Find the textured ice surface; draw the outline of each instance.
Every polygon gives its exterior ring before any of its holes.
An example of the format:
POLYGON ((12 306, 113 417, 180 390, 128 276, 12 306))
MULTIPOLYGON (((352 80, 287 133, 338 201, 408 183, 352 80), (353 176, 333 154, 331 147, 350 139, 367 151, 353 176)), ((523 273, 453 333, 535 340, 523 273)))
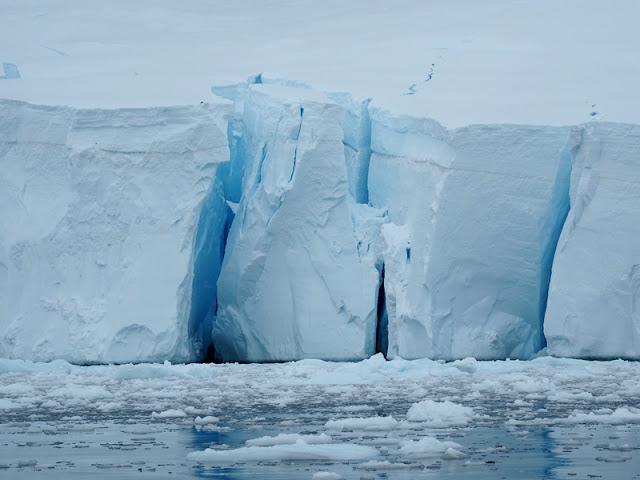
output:
POLYGON ((454 359, 469 356, 481 358, 530 357, 543 346, 542 327, 551 262, 557 238, 568 208, 571 132, 569 128, 516 126, 510 125, 474 126, 448 131, 432 120, 393 115, 375 109, 372 114, 372 132, 369 180, 369 199, 372 205, 388 211, 389 223, 383 225, 386 305, 389 335, 389 357, 454 359))
POLYGON ((275 85, 252 85, 236 102, 241 111, 236 124, 238 137, 231 157, 243 157, 235 163, 245 166, 241 184, 241 200, 229 234, 225 256, 218 284, 218 315, 214 330, 216 353, 225 360, 264 361, 316 358, 339 360, 362 359, 374 353, 375 344, 378 273, 366 244, 360 238, 358 216, 362 206, 357 205, 353 192, 358 188, 355 181, 350 185, 345 151, 354 148, 343 146, 345 109, 312 90, 275 85))
POLYGON ((571 183, 571 208, 560 238, 553 265, 553 273, 544 328, 550 352, 555 355, 575 357, 607 358, 616 357, 640 358, 640 245, 637 240, 640 233, 640 125, 595 123, 587 126, 581 131, 582 139, 574 161, 571 183))
POLYGON ((0 356, 47 360, 61 358, 78 363, 179 360, 183 361, 201 359, 210 340, 211 322, 215 307, 215 281, 221 260, 227 212, 216 178, 217 165, 229 158, 226 136, 228 104, 138 109, 82 110, 60 107, 40 107, 5 100, 0 103, 0 356))

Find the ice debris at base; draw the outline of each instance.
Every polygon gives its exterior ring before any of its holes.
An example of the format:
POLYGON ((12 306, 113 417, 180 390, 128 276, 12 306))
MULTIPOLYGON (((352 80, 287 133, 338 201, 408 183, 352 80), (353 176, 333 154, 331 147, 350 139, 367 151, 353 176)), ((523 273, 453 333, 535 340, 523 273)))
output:
POLYGON ((460 426, 465 425, 473 419, 474 413, 472 408, 457 404, 447 400, 442 402, 438 402, 428 399, 411 406, 407 414, 407 420, 414 422, 420 422, 425 425, 432 428, 447 428, 453 426, 460 426))
POLYGON ((220 266, 228 210, 216 177, 220 165, 228 161, 227 118, 232 106, 226 102, 183 107, 98 110, 35 106, 17 101, 0 101, 0 356, 45 361, 62 358, 77 363, 131 362, 172 360, 183 362, 203 359, 210 339, 216 294, 215 280, 220 266))
POLYGON ((375 353, 375 342, 378 275, 374 256, 365 254, 369 245, 357 229, 361 209, 350 191, 345 149, 356 148, 343 145, 345 110, 311 90, 275 85, 261 88, 257 86, 240 90, 235 101, 242 108, 236 121, 241 126, 239 139, 232 146, 232 166, 239 164, 244 170, 240 187, 233 185, 231 191, 241 190, 240 203, 230 231, 218 286, 218 312, 213 334, 216 352, 221 359, 233 361, 274 361, 316 358, 339 360, 363 359, 375 353))
POLYGON ((377 456, 378 452, 375 448, 367 446, 351 444, 309 444, 301 439, 292 444, 279 444, 265 447, 251 446, 228 450, 221 450, 207 449, 201 452, 193 452, 188 455, 188 460, 216 465, 221 464, 269 461, 292 461, 315 460, 345 461, 354 460, 366 460, 377 456))
MULTIPOLYGON (((202 359, 212 341, 216 359, 228 361, 277 361, 310 358, 357 361, 382 351, 388 358, 479 359, 530 358, 548 343, 550 354, 591 358, 640 357, 640 316, 636 314, 638 249, 633 244, 639 199, 634 163, 640 148, 638 126, 598 122, 576 126, 476 125, 450 130, 433 119, 395 114, 368 100, 341 93, 319 93, 297 82, 276 81, 259 75, 242 84, 213 89, 234 103, 160 109, 78 110, 5 101, 0 104, 0 198, 4 214, 0 224, 0 356, 45 360, 61 358, 80 363, 202 359)), ((459 363, 461 371, 475 366, 459 363)))
MULTIPOLYGON (((74 440, 104 452, 103 462, 123 463, 139 459, 147 461, 147 465, 174 463, 171 469, 176 477, 178 464, 187 464, 186 470, 215 467, 255 469, 258 459, 270 459, 258 467, 275 478, 309 478, 316 471, 333 471, 347 478, 359 478, 360 472, 405 470, 408 478, 428 478, 435 473, 426 467, 438 463, 457 474, 481 478, 480 469, 507 465, 519 470, 551 450, 562 460, 585 461, 584 451, 563 447, 606 444, 606 451, 597 451, 598 456, 616 458, 609 453, 637 447, 640 418, 640 363, 625 361, 595 362, 547 357, 526 361, 478 362, 474 371, 462 371, 453 363, 443 363, 426 359, 385 361, 378 356, 354 364, 308 360, 293 363, 261 364, 115 365, 75 366, 63 361, 40 363, 16 360, 0 360, 0 401, 1 406, 0 435, 5 455, 1 460, 15 470, 18 462, 38 458, 44 469, 67 450, 50 450, 50 455, 36 455, 40 448, 52 449, 58 439, 70 450, 74 440), (437 428, 408 420, 411 407, 427 400, 475 409, 473 418, 468 424, 437 428), (343 408, 362 403, 374 408, 353 429, 329 430, 327 423, 353 418, 343 408), (393 417, 399 423, 390 430, 370 430, 366 420, 393 417), (200 416, 217 417, 216 427, 203 436, 195 421, 200 416), (218 453, 202 457, 202 464, 184 461, 187 453, 208 449, 218 453), (376 455, 367 459, 355 458, 351 446, 364 447, 376 455), (152 417, 151 412, 182 411, 186 416, 152 417), (300 468, 300 474, 278 475, 278 469, 300 468), (26 441, 44 436, 49 440, 28 445, 26 441), (280 403, 284 395, 289 403, 280 403)), ((92 467, 81 462, 64 472, 65 478, 83 468, 85 478, 92 467)), ((122 471, 124 476, 137 475, 138 464, 122 471)), ((639 471, 635 462, 628 469, 639 471)), ((538 473, 523 477, 541 478, 538 473)))
POLYGON ((464 448, 460 444, 450 441, 442 441, 432 437, 423 437, 418 440, 406 440, 401 443, 400 448, 400 452, 403 456, 412 457, 444 456, 451 459, 456 458, 461 458, 465 455, 460 451, 464 448))

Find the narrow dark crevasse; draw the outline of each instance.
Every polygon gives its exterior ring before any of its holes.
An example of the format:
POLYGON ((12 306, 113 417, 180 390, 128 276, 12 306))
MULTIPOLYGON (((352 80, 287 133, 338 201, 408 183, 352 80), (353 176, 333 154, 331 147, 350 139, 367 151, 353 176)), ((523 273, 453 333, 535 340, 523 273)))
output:
POLYGON ((570 134, 566 148, 562 153, 562 157, 555 180, 552 196, 552 204, 555 208, 556 218, 551 227, 552 231, 544 250, 541 260, 541 273, 542 277, 539 301, 540 349, 547 347, 547 341, 544 331, 544 323, 545 319, 552 273, 552 267, 561 234, 571 209, 570 200, 570 192, 573 161, 582 145, 583 131, 573 130, 570 134))
POLYGON ((387 357, 388 343, 388 318, 386 306, 386 298, 384 281, 385 279, 385 267, 383 263, 379 269, 379 283, 377 297, 376 331, 376 340, 375 353, 382 353, 385 358, 387 357))

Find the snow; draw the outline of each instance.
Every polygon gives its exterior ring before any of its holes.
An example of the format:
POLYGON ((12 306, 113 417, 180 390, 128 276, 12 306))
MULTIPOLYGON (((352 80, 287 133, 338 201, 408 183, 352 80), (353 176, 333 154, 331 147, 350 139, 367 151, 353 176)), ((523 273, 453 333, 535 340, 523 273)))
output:
POLYGON ((215 284, 202 279, 216 277, 219 269, 227 211, 215 179, 218 164, 228 160, 226 128, 230 105, 222 101, 209 105, 139 109, 89 110, 60 107, 41 107, 13 101, 0 101, 0 328, 0 356, 38 360, 65 359, 76 363, 161 361, 165 360, 190 361, 202 358, 210 340, 211 310, 215 305, 215 284))
POLYGON ((353 444, 309 444, 300 439, 294 444, 281 444, 264 447, 252 446, 229 450, 219 450, 207 449, 201 452, 193 452, 188 455, 188 459, 193 461, 217 465, 222 464, 245 462, 276 461, 293 461, 314 460, 337 461, 363 460, 375 457, 379 454, 376 449, 371 447, 353 444))
POLYGON ((207 99, 209 85, 235 82, 262 71, 306 82, 324 90, 360 92, 386 107, 420 116, 430 115, 450 128, 479 123, 508 123, 560 125, 583 123, 596 110, 598 118, 639 124, 640 100, 635 94, 640 75, 637 52, 640 41, 636 25, 640 7, 636 0, 617 0, 614 6, 595 0, 537 1, 467 0, 424 2, 401 0, 393 2, 361 0, 343 1, 284 0, 257 4, 250 0, 230 2, 195 0, 177 3, 170 0, 112 1, 107 4, 88 4, 84 0, 22 1, 3 0, 0 4, 0 43, 3 47, 0 62, 15 65, 21 78, 0 80, 0 96, 37 103, 86 107, 108 107, 195 104, 207 99))
POLYGON ((640 248, 634 240, 640 232, 638 209, 640 198, 640 126, 599 123, 586 126, 582 132, 582 139, 573 164, 570 195, 572 207, 564 226, 555 256, 544 328, 550 354, 562 356, 593 358, 640 358, 640 312, 637 305, 640 300, 640 248))
POLYGON ((457 404, 449 401, 439 402, 427 399, 417 403, 411 406, 407 413, 407 419, 410 421, 423 423, 430 427, 439 428, 444 428, 454 426, 462 426, 471 422, 474 417, 474 413, 472 408, 457 404))

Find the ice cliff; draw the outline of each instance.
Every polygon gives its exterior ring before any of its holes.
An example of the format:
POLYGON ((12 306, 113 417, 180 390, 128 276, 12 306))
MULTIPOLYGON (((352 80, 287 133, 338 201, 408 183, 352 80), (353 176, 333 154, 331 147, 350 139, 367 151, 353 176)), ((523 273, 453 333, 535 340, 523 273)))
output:
POLYGON ((551 354, 581 357, 640 357, 640 318, 636 306, 640 282, 640 252, 634 242, 640 202, 636 164, 640 145, 638 126, 600 122, 562 127, 497 124, 448 129, 433 119, 395 113, 347 94, 324 94, 290 82, 269 82, 258 75, 248 83, 213 90, 231 101, 199 106, 124 110, 74 110, 3 101, 0 110, 0 356, 46 360, 60 357, 79 363, 203 359, 208 352, 225 361, 274 361, 314 358, 354 361, 382 350, 389 358, 529 358, 548 344, 551 354))
POLYGON ((41 107, 5 100, 0 103, 0 356, 44 360, 60 358, 79 363, 146 361, 187 361, 201 359, 210 341, 211 322, 215 313, 216 281, 221 259, 228 207, 222 197, 220 184, 215 180, 218 167, 228 160, 226 128, 230 106, 223 103, 185 107, 107 110, 81 110, 59 107, 41 107))

